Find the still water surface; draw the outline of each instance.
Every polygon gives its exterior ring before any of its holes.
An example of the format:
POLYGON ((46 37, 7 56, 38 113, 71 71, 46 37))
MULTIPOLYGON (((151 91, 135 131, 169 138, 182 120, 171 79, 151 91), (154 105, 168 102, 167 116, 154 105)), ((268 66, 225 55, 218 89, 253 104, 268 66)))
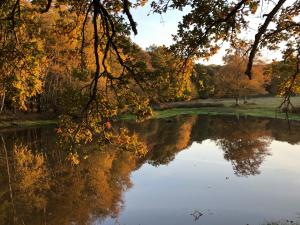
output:
POLYGON ((63 160, 62 153, 57 149, 53 128, 43 128, 2 132, 2 141, 0 157, 0 224, 30 224, 64 225, 83 224, 94 225, 98 224, 109 225, 117 224, 128 225, 190 225, 194 224, 221 225, 266 224, 271 221, 285 221, 291 224, 300 223, 300 123, 293 123, 289 131, 287 122, 280 120, 249 118, 189 116, 182 116, 169 119, 151 120, 138 124, 127 122, 123 123, 147 145, 149 152, 146 157, 140 159, 128 152, 102 151, 94 151, 76 167, 63 160), (9 167, 11 176, 10 184, 7 173, 9 167), (42 152, 46 157, 40 157, 42 152), (9 153, 6 158, 5 151, 9 153))

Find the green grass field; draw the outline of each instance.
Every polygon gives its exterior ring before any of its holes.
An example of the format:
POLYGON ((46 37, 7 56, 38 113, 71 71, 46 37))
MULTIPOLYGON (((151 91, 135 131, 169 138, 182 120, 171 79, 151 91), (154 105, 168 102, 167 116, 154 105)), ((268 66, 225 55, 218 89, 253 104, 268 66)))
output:
MULTIPOLYGON (((252 105, 253 107, 260 108, 270 108, 274 109, 278 107, 283 100, 283 98, 279 97, 260 97, 256 98, 248 98, 247 100, 249 104, 253 103, 257 105, 252 105)), ((201 100, 201 102, 206 103, 222 103, 226 106, 233 106, 235 103, 234 99, 204 99, 206 100, 201 100)), ((298 97, 292 97, 291 100, 294 106, 296 106, 300 107, 300 96, 296 96, 298 97)), ((243 102, 241 99, 240 104, 241 102, 240 107, 243 107, 243 102)), ((249 107, 249 105, 246 106, 249 107)))
MULTIPOLYGON (((248 104, 243 104, 242 100, 240 106, 235 106, 235 101, 232 99, 213 99, 199 100, 199 102, 206 103, 221 103, 225 106, 221 107, 210 107, 188 108, 177 108, 158 111, 154 111, 154 118, 163 118, 183 114, 188 114, 211 115, 227 115, 246 116, 250 116, 263 117, 285 119, 287 114, 278 111, 278 107, 283 100, 282 98, 278 97, 261 97, 257 98, 248 99, 248 104)), ((296 120, 300 121, 300 113, 289 113, 289 120, 296 120)), ((295 107, 300 107, 300 95, 291 99, 292 102, 295 107)))

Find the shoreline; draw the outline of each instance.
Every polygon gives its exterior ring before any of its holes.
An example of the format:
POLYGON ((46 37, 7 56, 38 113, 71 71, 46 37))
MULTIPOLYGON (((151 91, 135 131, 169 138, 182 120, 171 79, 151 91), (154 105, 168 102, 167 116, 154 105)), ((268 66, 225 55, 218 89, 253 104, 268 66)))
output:
MULTIPOLYGON (((227 116, 245 117, 249 116, 251 117, 266 118, 275 119, 286 120, 286 114, 281 112, 275 112, 275 110, 246 110, 239 108, 233 109, 225 107, 217 108, 209 107, 207 108, 179 108, 167 109, 158 111, 154 111, 154 115, 148 119, 153 119, 168 118, 181 115, 194 115, 227 116)), ((41 119, 25 120, 17 119, 19 120, 4 121, 0 121, 0 129, 13 128, 22 128, 54 125, 58 125, 58 120, 54 119, 41 119)), ((289 113, 289 121, 300 121, 300 114, 295 114, 289 113)), ((134 120, 136 116, 128 114, 130 115, 126 115, 120 116, 120 120, 134 120)))
POLYGON ((2 121, 0 121, 0 130, 10 128, 26 128, 44 126, 56 125, 58 124, 58 120, 52 120, 44 119, 46 120, 41 119, 27 120, 22 120, 18 119, 20 120, 2 121))
MULTIPOLYGON (((263 97, 259 98, 253 98, 246 104, 242 104, 236 107, 232 99, 216 99, 198 100, 183 102, 178 102, 163 104, 161 108, 154 108, 153 112, 153 116, 148 119, 152 119, 167 118, 180 115, 209 115, 245 117, 249 116, 254 117, 277 119, 286 119, 286 114, 277 110, 278 106, 281 102, 281 98, 275 97, 263 97)), ((29 114, 3 115, 0 119, 0 130, 8 128, 24 128, 54 125, 58 124, 57 116, 52 113, 44 113, 42 114, 29 114)), ((300 121, 300 113, 289 113, 288 116, 290 121, 300 121)), ((120 115, 119 120, 136 120, 135 116, 131 114, 127 114, 125 115, 120 115)), ((292 98, 294 105, 300 105, 300 96, 292 98)))
MULTIPOLYGON (((286 116, 285 113, 277 113, 277 114, 273 111, 268 111, 264 113, 257 111, 239 112, 226 110, 225 112, 215 111, 211 108, 189 108, 187 109, 183 108, 179 108, 169 109, 158 111, 154 111, 154 115, 148 119, 157 119, 168 118, 181 115, 197 115, 220 116, 226 116, 247 117, 268 118, 273 119, 286 120, 286 116)), ((58 125, 58 120, 43 120, 40 119, 36 120, 20 120, 4 121, 0 121, 0 130, 10 128, 23 128, 38 127, 54 125, 58 125)), ((289 113, 289 121, 300 121, 300 115, 289 113)), ((124 115, 119 118, 122 120, 135 120, 135 115, 124 115)))
MULTIPOLYGON (((154 111, 154 115, 150 118, 148 119, 154 119, 167 118, 180 115, 197 115, 224 116, 230 116, 245 117, 249 116, 251 117, 266 118, 275 119, 286 120, 286 114, 281 112, 275 112, 275 110, 263 109, 265 110, 246 110, 239 108, 233 109, 225 107, 217 108, 209 107, 207 108, 177 108, 169 109, 158 111, 154 111)), ((289 120, 292 121, 300 121, 300 114, 295 114, 289 113, 289 120)), ((135 119, 135 115, 125 115, 120 117, 123 120, 131 120, 135 119)))

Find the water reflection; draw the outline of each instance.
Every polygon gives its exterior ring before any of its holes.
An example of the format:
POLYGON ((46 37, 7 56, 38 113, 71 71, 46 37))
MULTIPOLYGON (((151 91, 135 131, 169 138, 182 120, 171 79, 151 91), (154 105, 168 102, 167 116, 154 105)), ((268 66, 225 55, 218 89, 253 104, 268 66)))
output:
POLYGON ((124 122, 131 132, 136 134, 148 147, 147 157, 141 158, 129 152, 120 152, 109 146, 104 150, 98 151, 95 146, 86 146, 90 154, 83 159, 79 165, 73 165, 66 159, 66 155, 56 144, 53 128, 33 129, 16 131, 16 130, 1 133, 0 164, 0 225, 30 224, 35 225, 44 224, 53 225, 88 224, 99 223, 109 217, 117 218, 124 207, 124 193, 132 187, 131 173, 146 163, 156 166, 169 164, 179 152, 185 150, 194 142, 201 143, 208 139, 214 142, 223 152, 224 159, 231 162, 234 173, 238 176, 251 176, 259 174, 261 165, 267 156, 272 154, 270 144, 273 139, 294 144, 298 144, 300 140, 299 134, 300 126, 296 123, 292 125, 292 130, 290 134, 286 122, 267 119, 260 119, 250 118, 246 119, 227 117, 180 116, 169 119, 151 120, 138 124, 130 122, 124 122))
MULTIPOLYGON (((137 158, 132 154, 128 152, 117 152, 112 149, 108 151, 96 151, 76 166, 65 160, 67 158, 57 149, 50 149, 46 154, 42 154, 39 150, 32 148, 39 142, 46 141, 46 136, 45 139, 30 140, 27 146, 20 144, 5 143, 5 138, 3 138, 0 164, 1 168, 0 181, 0 196, 1 200, 0 211, 0 224, 6 225, 11 224, 51 224, 55 225, 74 224, 90 224, 96 219, 103 219, 108 216, 112 217, 116 217, 119 213, 123 205, 122 198, 122 193, 131 187, 130 174, 137 166, 137 158)), ((29 130, 27 134, 32 134, 29 130)))
POLYGON ((183 116, 170 119, 148 121, 137 126, 133 124, 129 125, 134 132, 138 133, 142 140, 148 144, 149 151, 148 158, 149 163, 156 166, 163 164, 167 164, 172 161, 177 153, 185 149, 194 142, 200 143, 205 140, 209 139, 215 141, 218 146, 224 151, 224 159, 231 162, 236 175, 243 176, 255 175, 260 173, 259 168, 265 157, 271 154, 268 147, 273 139, 281 141, 285 141, 291 144, 295 144, 300 143, 300 138, 299 134, 300 130, 299 123, 294 122, 292 126, 292 130, 289 130, 288 124, 283 120, 260 119, 254 118, 242 119, 231 117, 212 117, 183 116))
MULTIPOLYGON (((217 145, 221 147, 224 152, 224 158, 232 163, 233 169, 236 175, 243 176, 255 175, 260 173, 259 168, 262 163, 267 155, 270 154, 268 147, 271 141, 270 134, 270 130, 266 130, 266 125, 267 121, 252 121, 250 124, 247 120, 237 121, 232 121, 228 124, 217 129, 220 132, 216 140, 217 145)), ((218 120, 217 123, 221 123, 218 120)))

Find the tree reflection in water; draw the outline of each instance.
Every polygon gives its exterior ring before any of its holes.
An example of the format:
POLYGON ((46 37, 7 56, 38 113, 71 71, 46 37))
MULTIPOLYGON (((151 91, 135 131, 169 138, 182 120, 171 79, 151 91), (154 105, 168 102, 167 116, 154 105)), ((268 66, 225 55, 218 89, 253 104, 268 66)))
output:
MULTIPOLYGON (((112 149, 101 151, 95 151, 76 166, 72 165, 60 151, 54 150, 48 154, 44 154, 36 150, 32 150, 24 145, 14 145, 11 150, 8 158, 10 174, 7 173, 4 151, 1 151, 0 198, 1 198, 0 211, 0 225, 17 224, 29 224, 33 225, 42 224, 56 225, 73 224, 89 224, 96 220, 100 220, 109 216, 116 217, 119 213, 123 205, 122 198, 122 193, 131 187, 130 174, 137 167, 139 158, 129 152, 117 152, 112 149), (11 180, 12 194, 9 189, 8 180, 9 175, 11 180)), ((10 146, 4 142, 5 147, 10 146)))
POLYGON ((260 173, 259 168, 262 163, 267 155, 270 154, 268 147, 271 142, 270 131, 265 129, 266 125, 266 121, 253 121, 250 123, 244 120, 240 121, 236 120, 237 121, 232 121, 228 124, 224 125, 219 129, 220 133, 216 140, 216 144, 221 147, 224 152, 224 158, 232 163, 233 169, 236 175, 240 176, 244 176, 255 175, 260 173))
POLYGON ((150 120, 137 124, 128 121, 123 124, 139 137, 147 147, 148 151, 147 155, 142 158, 131 152, 117 150, 110 146, 99 151, 96 146, 89 146, 83 147, 82 152, 89 152, 89 156, 82 156, 81 161, 78 165, 73 165, 68 161, 65 153, 56 145, 52 129, 34 129, 2 133, 3 140, 0 149, 0 225, 10 225, 29 224, 33 225, 46 224, 50 225, 91 224, 96 220, 101 221, 108 217, 118 217, 123 205, 123 193, 132 186, 130 178, 131 173, 147 162, 155 166, 169 163, 175 158, 176 154, 185 149, 194 142, 200 143, 208 139, 214 141, 224 153, 224 158, 232 163, 235 174, 239 176, 247 176, 259 174, 259 169, 266 156, 270 154, 268 147, 272 139, 276 139, 294 144, 299 141, 300 126, 293 126, 292 133, 288 133, 286 122, 277 120, 248 118, 247 120, 227 117, 181 116, 169 119, 155 120, 150 120))
MULTIPOLYGON (((133 128, 133 132, 138 133, 141 139, 148 144, 149 153, 148 154, 148 162, 153 165, 167 164, 172 161, 177 153, 185 149, 194 142, 200 143, 205 140, 213 140, 224 152, 224 158, 232 163, 236 175, 241 176, 246 176, 259 174, 259 168, 266 156, 270 154, 268 147, 272 139, 277 139, 281 141, 286 141, 292 144, 295 144, 300 141, 298 136, 300 129, 299 123, 295 124, 290 134, 287 123, 283 120, 261 119, 254 118, 240 119, 233 117, 218 117, 196 116, 179 116, 171 119, 163 120, 157 120, 147 121, 133 128)), ((135 125, 129 124, 130 128, 135 125)))

